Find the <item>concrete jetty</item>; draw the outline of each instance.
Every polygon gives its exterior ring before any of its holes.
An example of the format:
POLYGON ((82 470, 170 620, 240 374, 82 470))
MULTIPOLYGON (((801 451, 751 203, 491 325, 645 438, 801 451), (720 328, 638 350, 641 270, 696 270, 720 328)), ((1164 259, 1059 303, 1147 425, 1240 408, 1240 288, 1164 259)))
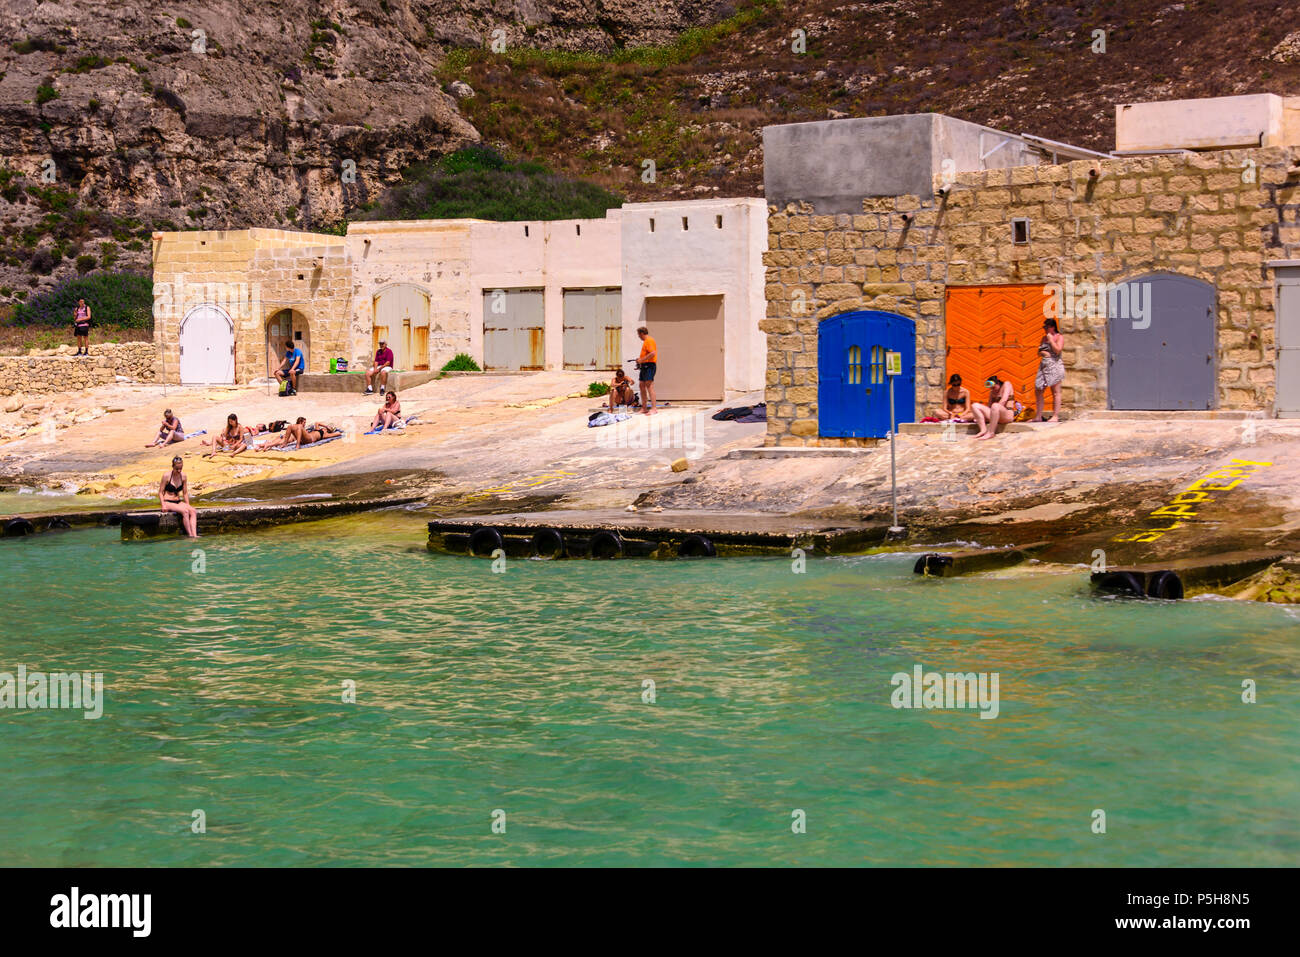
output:
POLYGON ((1241 581, 1275 564, 1285 557, 1285 553, 1277 551, 1255 550, 1230 552, 1196 558, 1179 559, 1147 564, 1111 568, 1091 574, 1093 588, 1101 592, 1138 597, 1180 599, 1190 592, 1207 590, 1241 581))
MULTIPOLYGON (((315 520, 341 515, 412 503, 421 499, 414 496, 399 498, 319 501, 198 508, 198 529, 200 535, 315 520)), ((120 515, 122 541, 134 541, 183 534, 183 528, 176 513, 166 513, 156 510, 127 512, 120 515)))
POLYGON ((1038 542, 1019 547, 988 549, 971 548, 942 552, 932 552, 924 554, 917 559, 913 569, 914 573, 934 577, 951 577, 995 570, 1013 566, 1023 563, 1048 546, 1049 542, 1038 542))
POLYGON ((840 554, 864 551, 885 543, 889 524, 842 526, 776 520, 769 516, 692 513, 558 513, 450 517, 429 522, 427 548, 433 552, 489 557, 499 550, 509 557, 568 558, 600 558, 639 557, 661 559, 747 555, 790 555, 798 548, 807 553, 840 554))
POLYGON ((122 510, 86 510, 84 511, 69 511, 0 517, 0 537, 21 537, 29 535, 75 528, 93 527, 118 524, 122 510))

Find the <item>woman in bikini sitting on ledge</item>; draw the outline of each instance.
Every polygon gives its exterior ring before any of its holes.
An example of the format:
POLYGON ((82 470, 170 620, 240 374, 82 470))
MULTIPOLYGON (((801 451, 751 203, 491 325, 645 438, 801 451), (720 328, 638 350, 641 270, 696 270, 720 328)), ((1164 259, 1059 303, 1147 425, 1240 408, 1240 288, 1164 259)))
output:
POLYGON ((160 505, 163 512, 173 512, 178 514, 187 535, 192 538, 197 538, 197 510, 190 504, 189 497, 188 479, 183 470, 183 460, 181 456, 175 456, 172 461, 171 471, 165 474, 160 481, 159 492, 160 505))
POLYGON ((950 419, 956 422, 973 422, 970 391, 962 385, 961 375, 953 373, 950 377, 945 396, 945 406, 932 414, 941 421, 950 419))

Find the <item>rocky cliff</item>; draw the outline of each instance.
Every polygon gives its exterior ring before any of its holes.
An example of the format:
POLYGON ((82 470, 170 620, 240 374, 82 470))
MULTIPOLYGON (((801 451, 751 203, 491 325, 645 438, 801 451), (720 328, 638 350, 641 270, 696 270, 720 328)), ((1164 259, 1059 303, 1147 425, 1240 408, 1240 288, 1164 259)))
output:
POLYGON ((623 45, 661 42, 713 15, 717 0, 375 0, 304 2, 222 0, 168 5, 116 0, 4 0, 0 22, 0 301, 78 271, 125 266, 148 267, 151 230, 285 224, 316 228, 338 221, 346 209, 365 204, 408 164, 480 139, 439 83, 435 71, 450 49, 500 44, 601 52, 623 45))
POLYGON ((1300 94, 1300 25, 1285 0, 858 0, 265 0, 213 0, 162 7, 139 0, 5 0, 0 10, 0 303, 74 273, 124 265, 147 267, 152 229, 281 226, 321 229, 370 202, 410 163, 479 140, 630 197, 762 194, 761 127, 771 123, 934 110, 1016 132, 1028 132, 1102 150, 1111 148, 1116 103, 1259 92, 1300 94))

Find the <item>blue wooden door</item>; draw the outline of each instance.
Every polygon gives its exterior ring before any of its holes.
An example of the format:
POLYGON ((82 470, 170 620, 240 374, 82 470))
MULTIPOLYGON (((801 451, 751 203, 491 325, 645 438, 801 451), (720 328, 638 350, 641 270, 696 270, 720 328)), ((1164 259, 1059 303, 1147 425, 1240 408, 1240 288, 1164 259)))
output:
POLYGON ((830 317, 819 324, 818 347, 819 386, 818 391, 819 435, 830 437, 884 438, 890 431, 889 384, 885 361, 886 351, 901 351, 903 362, 902 373, 894 384, 896 422, 914 421, 915 397, 915 326, 911 320, 899 315, 876 311, 858 311, 830 317))

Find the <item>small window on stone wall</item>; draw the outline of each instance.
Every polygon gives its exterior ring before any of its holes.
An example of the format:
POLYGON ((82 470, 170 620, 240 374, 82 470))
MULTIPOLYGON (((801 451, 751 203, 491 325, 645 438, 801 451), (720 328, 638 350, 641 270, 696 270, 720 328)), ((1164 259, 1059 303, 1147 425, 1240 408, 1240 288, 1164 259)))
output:
POLYGON ((1020 245, 1029 244, 1029 218, 1016 218, 1011 220, 1013 244, 1020 245))

